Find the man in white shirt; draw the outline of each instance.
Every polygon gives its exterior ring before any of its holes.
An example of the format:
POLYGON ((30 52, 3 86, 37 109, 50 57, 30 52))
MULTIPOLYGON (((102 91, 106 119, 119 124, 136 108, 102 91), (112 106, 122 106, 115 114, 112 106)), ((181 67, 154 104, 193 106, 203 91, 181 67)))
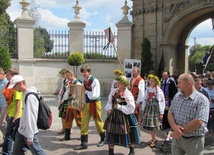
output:
MULTIPOLYGON (((32 94, 30 94, 27 98, 24 108, 22 116, 20 120, 19 127, 15 137, 15 140, 13 150, 13 154, 16 155, 23 155, 25 154, 23 148, 25 144, 26 144, 33 155, 46 155, 46 154, 41 147, 38 140, 38 135, 39 131, 37 125, 39 102, 36 96, 32 94)), ((24 78, 20 75, 14 75, 10 81, 10 86, 9 84, 8 89, 13 88, 18 91, 24 93, 24 97, 26 94, 30 92, 34 92, 38 94, 40 94, 39 90, 36 87, 32 86, 28 88, 25 84, 25 82, 24 78)))
POLYGON ((91 67, 86 65, 82 67, 80 71, 85 79, 83 83, 84 87, 85 98, 86 104, 85 102, 84 108, 82 113, 81 128, 81 144, 78 146, 74 148, 74 150, 87 149, 89 124, 90 119, 92 116, 95 123, 97 131, 100 135, 101 139, 97 146, 100 147, 104 145, 106 139, 105 130, 103 129, 104 123, 101 116, 102 116, 102 105, 100 99, 100 84, 98 80, 94 76, 90 75, 91 73, 91 67))

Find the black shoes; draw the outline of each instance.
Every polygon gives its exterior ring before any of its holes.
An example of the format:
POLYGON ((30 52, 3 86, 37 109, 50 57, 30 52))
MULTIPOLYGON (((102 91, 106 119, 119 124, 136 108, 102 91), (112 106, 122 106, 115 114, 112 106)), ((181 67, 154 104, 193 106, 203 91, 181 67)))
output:
POLYGON ((78 146, 74 148, 74 150, 78 150, 87 149, 88 137, 88 135, 81 135, 81 144, 78 146))
POLYGON ((106 135, 105 131, 101 133, 100 134, 101 140, 97 145, 97 147, 100 147, 104 145, 106 141, 106 135))
POLYGON ((106 141, 105 142, 105 138, 102 142, 102 139, 97 145, 97 147, 100 147, 104 145, 106 141))
POLYGON ((59 140, 61 141, 65 141, 70 140, 70 136, 68 139, 66 136, 61 139, 59 140))
POLYGON ((87 143, 81 143, 80 145, 74 148, 74 150, 78 150, 87 149, 87 143))

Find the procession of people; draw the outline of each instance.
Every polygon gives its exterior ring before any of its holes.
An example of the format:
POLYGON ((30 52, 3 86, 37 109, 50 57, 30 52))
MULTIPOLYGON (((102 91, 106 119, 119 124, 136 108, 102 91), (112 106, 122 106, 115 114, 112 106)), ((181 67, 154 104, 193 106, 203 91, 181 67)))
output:
MULTIPOLYGON (((173 75, 171 77, 168 71, 162 71, 162 77, 159 78, 154 72, 145 79, 140 76, 140 69, 136 65, 132 69, 132 75, 130 79, 125 76, 122 70, 114 70, 115 78, 112 83, 107 102, 103 104, 101 102, 101 86, 99 81, 92 73, 91 67, 87 65, 83 65, 80 70, 84 78, 84 82, 77 79, 73 71, 68 69, 63 69, 58 71, 62 78, 61 88, 58 95, 58 100, 59 104, 58 111, 58 115, 61 119, 62 127, 58 134, 64 134, 64 138, 60 139, 61 142, 70 140, 73 126, 73 120, 75 120, 78 128, 80 129, 79 136, 80 144, 72 149, 77 150, 88 149, 89 122, 92 117, 95 124, 97 132, 101 138, 97 143, 97 147, 101 147, 107 143, 109 150, 109 155, 114 155, 115 145, 129 148, 129 155, 135 155, 135 146, 140 144, 141 132, 149 131, 152 139, 145 143, 152 148, 156 147, 156 132, 159 130, 170 130, 172 142, 171 150, 173 155, 202 155, 204 150, 205 136, 206 132, 214 132, 212 119, 213 113, 213 79, 210 75, 207 80, 206 85, 202 83, 202 79, 209 75, 202 76, 191 73, 183 73, 175 79, 173 75), (105 120, 102 119, 102 107, 107 113, 105 120)), ((22 103, 22 95, 25 99, 26 92, 31 91, 41 94, 36 87, 26 87, 24 78, 18 74, 18 70, 12 68, 7 70, 5 75, 4 71, 0 67, 1 81, 2 85, 1 89, 2 93, 1 98, 1 130, 4 134, 4 142, 0 145, 2 148, 2 154, 9 155, 12 153, 16 155, 23 154, 29 149, 31 153, 36 155, 45 154, 38 141, 38 135, 39 131, 35 123, 38 114, 38 110, 36 106, 30 104, 39 104, 33 97, 22 103), (14 137, 11 133, 11 128, 16 122, 17 130, 14 137), (31 110, 34 114, 27 113, 31 110)))

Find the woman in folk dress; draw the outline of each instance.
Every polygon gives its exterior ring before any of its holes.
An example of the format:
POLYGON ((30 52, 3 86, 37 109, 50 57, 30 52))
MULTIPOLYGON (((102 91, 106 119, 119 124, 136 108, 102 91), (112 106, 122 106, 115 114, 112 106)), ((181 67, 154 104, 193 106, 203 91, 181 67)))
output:
POLYGON ((134 99, 132 93, 126 87, 130 84, 125 76, 119 76, 115 78, 118 82, 118 88, 115 89, 110 92, 105 110, 106 110, 108 115, 104 125, 104 129, 105 129, 107 133, 106 135, 107 137, 106 142, 108 143, 109 147, 109 155, 114 155, 114 145, 120 145, 125 147, 129 147, 130 149, 129 155, 134 155, 135 153, 134 148, 134 144, 139 144, 140 142, 139 131, 138 132, 137 120, 134 114, 133 113, 135 109, 135 104, 134 99))
POLYGON ((141 124, 143 127, 145 129, 150 131, 151 137, 152 139, 146 143, 151 147, 155 147, 156 143, 156 130, 159 130, 160 128, 163 117, 165 106, 165 99, 163 91, 160 88, 160 82, 157 76, 151 74, 150 73, 148 77, 149 85, 149 86, 146 91, 144 100, 142 104, 141 120, 141 124))

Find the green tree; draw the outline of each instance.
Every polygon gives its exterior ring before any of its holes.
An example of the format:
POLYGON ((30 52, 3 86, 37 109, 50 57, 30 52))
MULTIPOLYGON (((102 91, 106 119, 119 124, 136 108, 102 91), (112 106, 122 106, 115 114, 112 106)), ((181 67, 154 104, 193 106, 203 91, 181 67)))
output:
MULTIPOLYGON (((199 44, 195 44, 197 45, 193 45, 190 49, 189 62, 189 71, 191 72, 195 71, 196 65, 200 63, 205 55, 207 51, 208 53, 209 49, 210 51, 211 45, 205 45, 203 46, 199 44)), ((207 66, 212 66, 212 63, 211 63, 207 66)))
POLYGON ((6 10, 10 5, 10 0, 1 0, 0 3, 0 17, 4 12, 5 14, 6 10))
POLYGON ((40 57, 45 53, 51 52, 51 51, 53 48, 53 40, 50 39, 50 35, 46 29, 44 28, 38 27, 34 29, 34 57, 40 57))
POLYGON ((14 56, 16 52, 16 42, 15 31, 14 24, 10 19, 9 15, 7 14, 6 10, 10 5, 10 0, 1 0, 0 3, 0 47, 4 47, 8 48, 11 55, 14 56))
POLYGON ((0 61, 1 59, 0 63, 0 67, 3 68, 4 72, 5 71, 9 68, 11 68, 12 64, 10 54, 7 48, 3 47, 4 48, 0 48, 0 61))
POLYGON ((151 42, 146 38, 144 38, 142 44, 141 63, 141 73, 142 77, 146 72, 147 74, 150 70, 154 70, 154 68, 152 58, 153 54, 151 52, 151 42))

